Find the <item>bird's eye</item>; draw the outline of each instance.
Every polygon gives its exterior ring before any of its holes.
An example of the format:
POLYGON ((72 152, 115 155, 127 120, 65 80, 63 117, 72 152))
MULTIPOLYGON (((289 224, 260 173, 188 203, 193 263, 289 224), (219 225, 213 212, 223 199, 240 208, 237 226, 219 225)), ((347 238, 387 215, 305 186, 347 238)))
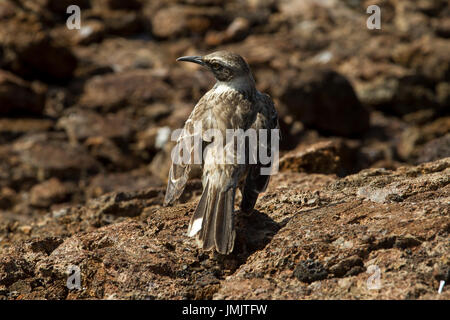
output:
POLYGON ((212 63, 211 65, 212 69, 217 71, 218 70, 222 67, 221 66, 219 63, 212 63))

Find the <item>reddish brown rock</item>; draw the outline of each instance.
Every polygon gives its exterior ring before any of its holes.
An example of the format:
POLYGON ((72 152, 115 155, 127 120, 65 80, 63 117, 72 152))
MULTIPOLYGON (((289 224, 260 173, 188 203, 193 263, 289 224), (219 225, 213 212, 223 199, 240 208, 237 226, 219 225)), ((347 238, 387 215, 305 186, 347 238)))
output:
POLYGON ((54 124, 52 120, 48 119, 21 118, 17 119, 18 118, 4 118, 0 120, 0 133, 10 133, 17 134, 31 132, 43 132, 47 131, 52 128, 54 124))
POLYGON ((12 189, 7 187, 4 187, 0 188, 0 209, 7 209, 11 207, 15 201, 16 197, 17 199, 17 195, 16 192, 12 189))
POLYGON ((448 217, 449 211, 443 199, 436 205, 435 198, 429 196, 436 192, 445 199, 449 194, 449 158, 441 161, 413 168, 403 168, 396 172, 368 170, 335 182, 322 189, 313 209, 298 205, 297 211, 292 208, 293 203, 298 203, 296 191, 290 191, 299 177, 277 177, 282 184, 275 187, 273 181, 268 192, 262 199, 267 199, 259 210, 268 209, 282 213, 273 218, 277 221, 284 219, 290 220, 273 238, 266 248, 253 254, 233 275, 222 281, 219 291, 214 295, 215 299, 408 299, 445 299, 449 292, 439 295, 437 291, 440 282, 434 278, 435 269, 443 268, 449 264, 446 252, 450 249, 446 240, 449 230, 448 217), (283 194, 286 200, 278 203, 276 194, 283 194), (367 185, 373 185, 368 193, 361 191, 367 185), (376 272, 379 272, 379 282, 373 281, 376 272))
POLYGON ((136 34, 145 30, 142 21, 141 17, 138 13, 120 10, 115 11, 111 11, 101 12, 102 18, 104 22, 105 26, 105 33, 109 34, 121 36, 128 36, 136 34))
POLYGON ((71 187, 62 183, 56 178, 53 178, 34 186, 30 191, 30 205, 38 207, 50 207, 51 204, 63 202, 68 200, 71 192, 71 187))
POLYGON ((423 158, 421 159, 425 160, 427 156, 423 153, 425 149, 423 149, 426 143, 430 143, 426 152, 429 152, 430 159, 436 160, 439 158, 434 158, 441 154, 441 158, 445 156, 446 142, 445 138, 441 139, 441 143, 437 142, 431 143, 432 140, 442 137, 448 133, 450 129, 450 117, 442 117, 420 126, 412 126, 403 131, 399 138, 397 146, 397 152, 402 159, 412 162, 416 161, 420 154, 423 158))
POLYGON ((152 19, 153 33, 156 36, 162 38, 174 38, 191 34, 203 34, 208 30, 221 28, 227 25, 229 19, 227 16, 226 12, 218 7, 206 7, 184 6, 174 5, 159 10, 152 19))
POLYGON ((142 1, 140 0, 132 0, 124 2, 125 1, 115 0, 99 0, 101 1, 96 1, 93 3, 94 7, 104 8, 108 8, 114 10, 137 10, 141 8, 142 6, 142 1))
POLYGON ((447 80, 449 79, 450 65, 450 58, 444 53, 450 50, 450 46, 446 40, 426 36, 409 44, 399 44, 395 49, 393 56, 396 62, 407 67, 410 67, 417 71, 438 82, 447 80))
POLYGON ((439 138, 434 139, 425 144, 422 148, 419 153, 417 163, 421 163, 438 160, 443 158, 450 157, 450 133, 447 134, 439 138))
POLYGON ((446 289, 439 295, 438 286, 449 265, 448 256, 448 207, 450 158, 413 167, 403 167, 395 171, 371 169, 340 179, 327 175, 284 172, 274 176, 267 192, 259 198, 255 212, 248 216, 237 214, 238 237, 234 253, 224 258, 202 252, 185 233, 189 219, 195 207, 196 201, 161 209, 164 188, 133 192, 112 193, 90 201, 86 206, 61 210, 28 225, 29 234, 10 234, 5 239, 22 239, 0 254, 0 283, 9 298, 85 299, 89 298, 152 299, 322 299, 326 298, 349 299, 446 299, 449 293, 446 289), (68 265, 77 265, 81 272, 82 290, 69 290, 66 286, 68 265), (30 285, 36 278, 40 279, 40 288, 30 285), (375 272, 379 272, 379 282, 371 280, 375 272))
POLYGON ((61 178, 72 179, 76 180, 83 174, 98 172, 100 167, 98 162, 88 153, 86 149, 81 146, 73 146, 66 142, 54 141, 46 141, 45 135, 37 135, 33 136, 29 136, 15 142, 14 146, 14 150, 20 162, 27 168, 31 169, 38 179, 44 179, 53 176, 61 178))
POLYGON ((130 170, 136 167, 137 163, 137 159, 133 155, 129 154, 129 150, 127 147, 127 145, 123 146, 123 140, 119 139, 116 143, 114 140, 100 136, 94 136, 87 139, 84 143, 84 145, 91 155, 99 162, 103 164, 103 166, 110 170, 114 168, 121 170, 130 170))
POLYGON ((105 111, 111 111, 123 107, 126 103, 135 104, 145 104, 157 100, 162 100, 168 97, 170 89, 166 83, 162 81, 161 77, 152 74, 147 71, 136 70, 128 72, 110 74, 93 77, 86 83, 84 92, 80 100, 80 104, 87 107, 99 109, 105 111))
MULTIPOLYGON (((150 42, 144 40, 113 37, 104 39, 99 45, 76 47, 74 50, 78 58, 89 63, 97 68, 109 68, 117 72, 123 72, 138 69, 148 69, 152 68, 159 69, 154 71, 148 71, 149 73, 158 72, 164 76, 164 72, 167 73, 167 66, 169 59, 167 49, 156 43, 150 42)), ((174 58, 171 62, 173 63, 174 58)))
POLYGON ((66 112, 65 116, 61 117, 57 123, 57 127, 64 129, 71 141, 82 141, 90 137, 99 137, 115 139, 125 141, 129 138, 132 133, 132 122, 122 114, 110 114, 102 117, 100 114, 87 110, 74 109, 70 111, 66 112))
POLYGON ((75 29, 69 30, 66 25, 57 28, 52 29, 51 34, 52 38, 57 38, 59 42, 67 46, 80 45, 88 45, 94 43, 100 42, 104 37, 106 33, 106 28, 104 23, 100 21, 92 19, 92 20, 84 19, 80 29, 75 29))
POLYGON ((101 174, 93 177, 86 191, 88 198, 94 198, 110 192, 134 192, 152 187, 164 187, 163 182, 154 176, 150 176, 148 170, 144 169, 138 169, 131 172, 121 173, 114 173, 107 175, 101 174))
POLYGON ((336 139, 316 143, 312 145, 301 145, 296 149, 283 156, 280 160, 279 167, 280 171, 288 171, 314 173, 320 173, 329 174, 334 173, 341 176, 353 172, 357 171, 358 168, 356 147, 349 144, 341 140, 336 139))
POLYGON ((46 5, 46 6, 49 10, 58 14, 65 14, 67 10, 67 8, 71 5, 77 5, 81 10, 90 8, 90 0, 45 0, 47 1, 42 1, 47 4, 46 5))
POLYGON ((210 46, 216 46, 224 43, 241 40, 246 37, 249 31, 250 23, 247 19, 240 17, 233 20, 233 21, 224 32, 215 32, 213 31, 208 33, 205 38, 206 43, 210 46))
POLYGON ((12 113, 19 114, 41 114, 45 105, 45 90, 39 87, 35 88, 29 83, 6 71, 0 70, 0 115, 7 115, 12 113))
POLYGON ((77 60, 74 56, 69 48, 60 45, 52 39, 41 23, 32 15, 27 15, 17 12, 17 18, 2 21, 0 31, 0 41, 3 45, 3 49, 6 53, 3 63, 9 69, 23 76, 38 78, 46 80, 67 80, 72 76, 77 64, 77 60))
POLYGON ((351 85, 345 77, 331 70, 319 70, 315 69, 302 70, 298 78, 292 80, 291 84, 286 89, 280 97, 281 101, 286 105, 293 116, 294 116, 308 127, 314 128, 324 132, 339 135, 348 136, 360 134, 364 133, 369 128, 369 113, 367 109, 361 105, 351 85))

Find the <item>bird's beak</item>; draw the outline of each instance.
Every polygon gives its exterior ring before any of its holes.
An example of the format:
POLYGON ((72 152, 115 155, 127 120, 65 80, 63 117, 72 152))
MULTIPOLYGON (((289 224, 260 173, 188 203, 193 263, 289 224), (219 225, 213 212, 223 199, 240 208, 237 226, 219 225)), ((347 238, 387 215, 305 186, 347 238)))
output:
POLYGON ((205 65, 204 61, 203 61, 201 56, 184 56, 179 58, 175 61, 182 61, 191 62, 199 64, 203 66, 205 65))

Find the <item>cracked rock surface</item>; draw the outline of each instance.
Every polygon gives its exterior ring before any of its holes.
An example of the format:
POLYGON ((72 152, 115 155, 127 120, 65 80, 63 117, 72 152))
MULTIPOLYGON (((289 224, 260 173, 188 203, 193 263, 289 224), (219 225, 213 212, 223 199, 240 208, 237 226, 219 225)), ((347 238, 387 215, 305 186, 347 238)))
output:
POLYGON ((286 171, 273 176, 269 188, 258 201, 256 210, 247 216, 236 212, 237 240, 234 252, 227 257, 198 250, 194 241, 186 236, 187 225, 198 199, 196 193, 187 203, 165 208, 161 206, 163 188, 151 188, 144 191, 111 193, 91 201, 86 205, 48 213, 26 225, 19 222, 9 227, 20 232, 5 232, 0 260, 0 293, 4 298, 27 299, 312 299, 449 299, 449 290, 437 293, 440 280, 449 280, 450 224, 450 158, 412 167, 402 167, 394 171, 382 169, 367 169, 344 178, 330 175, 286 171), (69 290, 67 286, 68 270, 72 265, 80 268, 81 288, 69 290))

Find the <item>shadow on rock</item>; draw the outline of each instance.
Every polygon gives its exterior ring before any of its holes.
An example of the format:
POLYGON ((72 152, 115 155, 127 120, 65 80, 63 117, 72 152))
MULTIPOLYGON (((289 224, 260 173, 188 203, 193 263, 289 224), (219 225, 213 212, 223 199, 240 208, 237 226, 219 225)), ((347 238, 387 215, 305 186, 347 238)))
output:
POLYGON ((236 212, 235 220, 236 232, 236 240, 233 252, 229 255, 222 255, 215 253, 219 264, 233 272, 242 264, 246 261, 248 257, 258 250, 262 250, 271 240, 279 230, 283 227, 284 223, 278 223, 276 222, 266 214, 257 210, 253 210, 253 212, 249 214, 245 214, 240 211, 236 212))

